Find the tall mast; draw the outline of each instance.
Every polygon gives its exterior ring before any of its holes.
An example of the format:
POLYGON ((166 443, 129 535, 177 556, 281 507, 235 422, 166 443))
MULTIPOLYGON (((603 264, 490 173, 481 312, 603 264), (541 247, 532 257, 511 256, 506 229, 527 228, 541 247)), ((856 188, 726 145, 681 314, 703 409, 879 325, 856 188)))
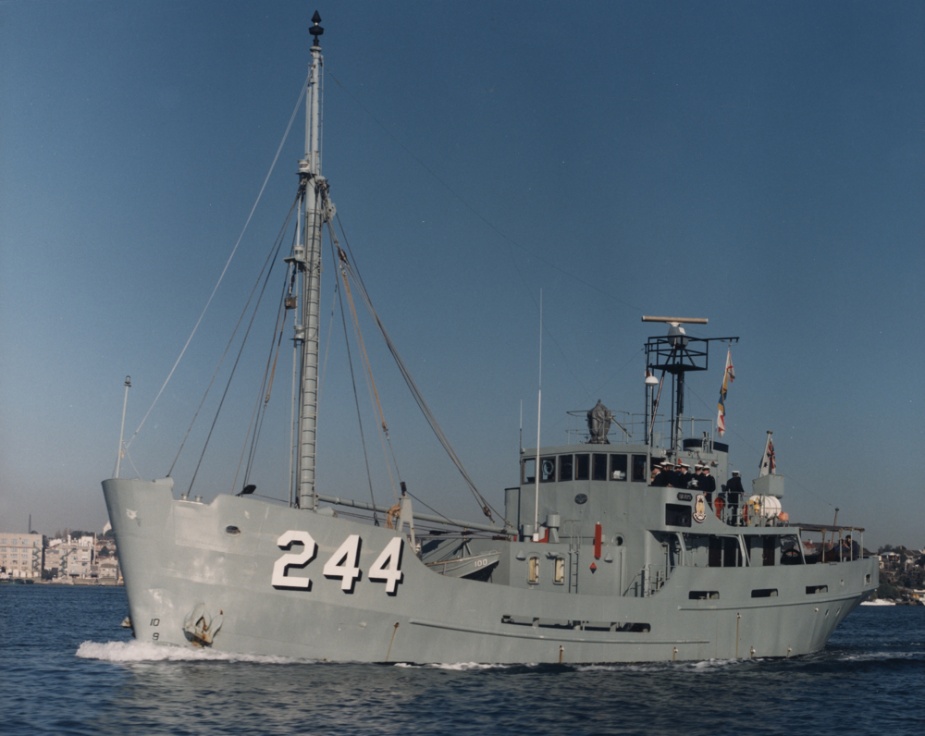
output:
POLYGON ((301 254, 296 253, 294 259, 299 267, 303 298, 300 324, 296 326, 295 342, 302 348, 299 427, 299 447, 297 464, 298 498, 300 508, 317 508, 315 488, 315 462, 318 380, 321 245, 321 232, 326 210, 327 184, 321 173, 321 134, 322 74, 323 60, 319 38, 325 30, 320 26, 321 16, 315 11, 309 32, 313 38, 311 50, 311 64, 306 97, 305 157, 299 162, 300 187, 303 200, 304 224, 302 229, 301 254))

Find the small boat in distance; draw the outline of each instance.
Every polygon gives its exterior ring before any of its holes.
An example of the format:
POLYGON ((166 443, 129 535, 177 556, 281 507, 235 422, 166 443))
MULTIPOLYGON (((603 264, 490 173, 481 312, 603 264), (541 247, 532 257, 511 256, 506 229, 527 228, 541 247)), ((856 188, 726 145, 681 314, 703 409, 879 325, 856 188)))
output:
MULTIPOLYGON (((688 336, 685 326, 707 322, 676 317, 644 318, 667 326, 667 333, 646 338, 646 404, 642 413, 613 413, 602 403, 579 415, 582 425, 567 444, 523 449, 517 459, 519 484, 504 490, 502 512, 495 512, 469 481, 487 518, 469 523, 416 512, 404 487, 391 505, 325 495, 315 482, 321 243, 334 211, 321 169, 321 18, 315 13, 311 30, 305 155, 299 165, 298 212, 280 312, 292 317, 297 404, 293 444, 280 453, 295 458, 288 504, 259 497, 249 482, 241 492, 220 493, 210 501, 174 491, 174 479, 143 480, 115 477, 102 482, 125 582, 134 634, 141 641, 181 647, 207 647, 226 652, 344 662, 602 663, 796 656, 822 649, 835 627, 878 585, 878 560, 863 554, 863 528, 791 522, 781 510, 783 479, 772 472, 755 479, 751 494, 723 484, 730 475, 728 446, 717 437, 712 420, 697 420, 683 412, 686 374, 707 370, 711 343, 738 339, 688 336)), ((349 257, 335 242, 343 275, 353 277, 349 257)), ((349 282, 365 298, 361 281, 349 282)))

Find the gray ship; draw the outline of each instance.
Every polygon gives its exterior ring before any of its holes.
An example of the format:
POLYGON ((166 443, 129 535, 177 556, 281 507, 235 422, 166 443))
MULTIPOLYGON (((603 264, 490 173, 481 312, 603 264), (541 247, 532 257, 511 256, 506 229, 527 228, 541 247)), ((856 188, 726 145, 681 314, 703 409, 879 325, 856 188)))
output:
MULTIPOLYGON (((320 165, 322 30, 317 12, 313 18, 311 60, 306 103, 306 154, 299 167, 298 214, 286 276, 285 313, 293 315, 298 395, 289 503, 255 496, 251 485, 205 500, 174 492, 172 480, 109 479, 102 484, 125 581, 134 635, 142 641, 179 647, 209 647, 223 652, 342 662, 485 663, 596 663, 786 657, 820 651, 837 625, 878 585, 878 561, 864 552, 862 528, 791 522, 781 508, 783 478, 774 472, 770 433, 761 472, 747 491, 738 484, 713 419, 698 421, 684 413, 686 374, 707 371, 711 344, 733 344, 738 338, 702 338, 686 334, 694 320, 675 317, 642 318, 667 324, 667 333, 645 341, 645 410, 637 415, 610 412, 603 404, 575 413, 575 431, 566 445, 521 450, 518 486, 505 489, 503 511, 497 514, 470 483, 486 513, 484 521, 469 523, 416 512, 404 487, 393 505, 325 496, 314 485, 321 243, 334 212, 320 165)), ((344 274, 352 269, 336 241, 344 274)))

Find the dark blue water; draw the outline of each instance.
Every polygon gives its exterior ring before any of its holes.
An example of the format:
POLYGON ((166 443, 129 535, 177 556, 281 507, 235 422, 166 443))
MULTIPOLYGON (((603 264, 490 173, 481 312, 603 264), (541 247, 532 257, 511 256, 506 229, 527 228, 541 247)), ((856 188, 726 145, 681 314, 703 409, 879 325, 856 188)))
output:
POLYGON ((692 664, 625 665, 584 667, 472 666, 423 667, 319 664, 270 659, 230 659, 188 654, 134 642, 119 624, 127 612, 123 589, 2 585, 0 589, 0 734, 425 734, 569 734, 573 736, 605 734, 882 734, 886 736, 925 735, 925 607, 859 608, 839 628, 825 651, 805 658, 775 661, 717 661, 692 664))

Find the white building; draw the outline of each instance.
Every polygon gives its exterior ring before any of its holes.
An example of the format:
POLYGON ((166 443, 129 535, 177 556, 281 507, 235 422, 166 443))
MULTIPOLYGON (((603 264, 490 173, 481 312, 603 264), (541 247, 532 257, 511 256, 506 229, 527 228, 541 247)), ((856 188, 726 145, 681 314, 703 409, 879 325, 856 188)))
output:
POLYGON ((43 538, 42 534, 16 533, 0 533, 0 575, 7 579, 22 579, 41 580, 44 563, 44 551, 43 538))
POLYGON ((96 576, 95 563, 96 550, 95 535, 87 535, 79 537, 72 537, 68 535, 66 539, 62 540, 58 546, 61 554, 58 577, 64 579, 89 579, 96 576))

